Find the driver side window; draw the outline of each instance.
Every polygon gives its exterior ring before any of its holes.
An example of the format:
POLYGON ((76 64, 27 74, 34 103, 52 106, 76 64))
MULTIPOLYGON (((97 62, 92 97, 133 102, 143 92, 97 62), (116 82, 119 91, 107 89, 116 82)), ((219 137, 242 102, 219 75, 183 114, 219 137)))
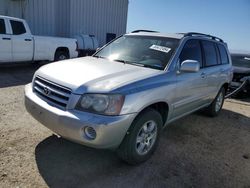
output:
POLYGON ((195 60, 199 62, 200 63, 200 67, 202 67, 202 56, 200 44, 199 40, 195 40, 191 39, 193 40, 188 40, 184 46, 181 53, 179 57, 180 63, 181 63, 186 60, 195 60))

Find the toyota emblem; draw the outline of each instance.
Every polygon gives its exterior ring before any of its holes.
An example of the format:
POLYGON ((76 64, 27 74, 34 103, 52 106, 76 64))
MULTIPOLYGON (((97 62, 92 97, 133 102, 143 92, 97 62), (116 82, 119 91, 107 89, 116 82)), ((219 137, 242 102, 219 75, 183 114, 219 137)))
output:
POLYGON ((51 91, 50 92, 49 88, 45 87, 44 86, 43 91, 46 96, 50 95, 51 91))

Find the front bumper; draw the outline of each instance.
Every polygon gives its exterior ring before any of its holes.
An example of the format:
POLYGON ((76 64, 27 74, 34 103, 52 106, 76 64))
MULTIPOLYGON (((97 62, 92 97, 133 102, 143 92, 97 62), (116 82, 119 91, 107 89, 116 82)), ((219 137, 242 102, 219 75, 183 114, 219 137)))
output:
POLYGON ((84 112, 78 111, 73 109, 65 111, 52 106, 48 104, 40 98, 33 92, 31 84, 25 85, 25 105, 28 112, 37 120, 45 126, 57 134, 65 138, 73 141, 90 147, 99 148, 117 148, 122 141, 129 127, 137 114, 130 114, 118 116, 106 116, 100 115, 84 112), (84 133, 84 126, 89 126, 93 128, 96 132, 96 138, 93 140, 87 138, 84 133))

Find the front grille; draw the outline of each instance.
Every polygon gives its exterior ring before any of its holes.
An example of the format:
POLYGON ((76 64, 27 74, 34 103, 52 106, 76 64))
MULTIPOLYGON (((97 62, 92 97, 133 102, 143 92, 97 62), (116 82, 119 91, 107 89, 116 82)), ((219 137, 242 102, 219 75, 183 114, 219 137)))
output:
POLYGON ((33 89, 34 91, 37 95, 48 103, 54 106, 56 106, 60 108, 65 109, 68 103, 70 95, 71 95, 71 91, 70 89, 59 85, 40 77, 36 77, 33 84, 33 89))

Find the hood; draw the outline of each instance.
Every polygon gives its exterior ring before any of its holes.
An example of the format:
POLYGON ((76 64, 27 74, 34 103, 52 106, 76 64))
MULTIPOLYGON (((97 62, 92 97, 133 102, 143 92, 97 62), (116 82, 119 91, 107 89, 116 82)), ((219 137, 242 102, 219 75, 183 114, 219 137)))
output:
POLYGON ((243 67, 233 66, 233 71, 234 73, 245 74, 249 74, 250 76, 250 68, 243 67))
POLYGON ((51 81, 61 85, 72 89, 74 94, 82 94, 88 92, 109 92, 130 83, 144 79, 157 74, 163 71, 148 68, 111 61, 110 60, 92 57, 86 57, 82 58, 61 61, 54 63, 49 64, 42 67, 36 72, 36 76, 37 75, 51 81))

